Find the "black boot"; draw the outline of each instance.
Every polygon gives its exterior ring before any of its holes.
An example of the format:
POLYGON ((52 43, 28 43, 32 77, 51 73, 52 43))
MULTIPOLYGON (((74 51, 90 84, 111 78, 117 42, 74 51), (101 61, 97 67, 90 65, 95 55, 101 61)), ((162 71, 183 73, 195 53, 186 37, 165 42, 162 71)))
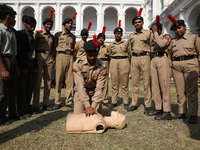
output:
POLYGON ((133 111, 138 109, 138 107, 137 106, 133 106, 133 105, 126 110, 128 111, 133 111))
POLYGON ((129 106, 129 104, 124 104, 124 109, 127 110, 128 110, 129 106))
POLYGON ((153 112, 148 114, 151 116, 155 116, 163 114, 163 110, 156 110, 153 112))
POLYGON ((152 112, 153 112, 152 107, 146 107, 145 111, 144 112, 145 115, 151 116, 152 112))
POLYGON ((172 120, 172 117, 170 112, 163 112, 163 114, 159 116, 157 116, 153 119, 158 120, 172 120))
POLYGON ((178 114, 175 116, 171 118, 173 119, 185 119, 186 118, 186 114, 178 114))
POLYGON ((110 108, 117 107, 117 103, 113 103, 109 104, 108 108, 110 108))

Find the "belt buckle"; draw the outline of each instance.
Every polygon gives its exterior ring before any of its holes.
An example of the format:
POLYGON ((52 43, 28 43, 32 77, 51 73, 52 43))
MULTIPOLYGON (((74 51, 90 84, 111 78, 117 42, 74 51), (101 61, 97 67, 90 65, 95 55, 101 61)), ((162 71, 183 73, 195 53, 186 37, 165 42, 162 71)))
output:
POLYGON ((184 61, 185 60, 184 57, 180 57, 180 61, 184 61))
POLYGON ((137 56, 140 56, 140 53, 137 53, 137 56))
POLYGON ((45 51, 45 54, 49 54, 49 51, 45 51))

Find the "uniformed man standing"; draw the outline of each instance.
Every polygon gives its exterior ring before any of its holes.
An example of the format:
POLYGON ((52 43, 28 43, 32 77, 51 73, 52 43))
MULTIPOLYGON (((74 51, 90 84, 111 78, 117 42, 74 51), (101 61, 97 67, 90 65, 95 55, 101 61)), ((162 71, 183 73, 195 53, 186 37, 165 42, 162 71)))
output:
POLYGON ((49 102, 49 98, 51 86, 52 73, 53 67, 53 62, 55 57, 55 53, 53 47, 53 39, 54 37, 50 32, 53 26, 53 22, 52 18, 45 18, 43 22, 44 29, 39 31, 36 31, 35 38, 36 42, 37 50, 38 69, 36 75, 36 80, 34 88, 33 103, 33 107, 36 113, 38 113, 43 112, 39 109, 40 91, 40 90, 42 78, 44 79, 44 86, 43 105, 42 110, 50 110, 50 107, 48 107, 49 102))
MULTIPOLYGON (((106 67, 107 68, 107 72, 109 72, 109 55, 108 46, 104 44, 104 42, 106 38, 105 32, 106 30, 106 26, 104 26, 102 32, 97 35, 97 40, 99 44, 100 48, 98 56, 98 58, 102 60, 102 61, 106 67)), ((102 100, 104 105, 108 107, 109 104, 107 103, 109 102, 108 97, 108 88, 109 76, 107 76, 106 80, 106 84, 103 90, 103 98, 102 100)))
POLYGON ((11 26, 14 26, 16 21, 15 22, 15 17, 16 13, 12 8, 4 4, 0 6, 0 21, 1 19, 0 28, 0 125, 7 125, 12 123, 13 122, 9 121, 6 115, 6 110, 9 105, 9 119, 16 119, 16 89, 17 67, 16 63, 17 47, 17 43, 15 35, 16 34, 12 31, 11 26))
MULTIPOLYGON (((122 98, 123 96, 124 109, 128 109, 129 97, 128 82, 129 84, 129 73, 130 69, 129 54, 127 45, 127 41, 123 40, 122 41, 123 30, 119 25, 118 27, 114 29, 114 33, 115 39, 116 40, 111 43, 110 42, 108 49, 111 60, 110 63, 110 71, 112 86, 112 101, 110 105, 107 107, 112 108, 117 106, 117 100, 119 91, 119 87, 121 84, 122 98)), ((119 24, 121 24, 120 22, 119 20, 119 24)))
POLYGON ((61 100, 61 91, 63 79, 65 76, 66 80, 65 79, 66 87, 66 101, 65 103, 67 107, 73 108, 72 100, 73 84, 73 77, 72 68, 74 60, 74 49, 76 37, 74 34, 72 34, 70 30, 71 30, 73 22, 72 18, 65 18, 62 24, 64 26, 64 30, 60 32, 57 32, 54 37, 54 49, 55 47, 57 52, 56 61, 56 87, 55 91, 56 95, 55 102, 55 106, 52 108, 55 110, 59 109, 61 106, 62 101, 61 100))
POLYGON ((73 66, 73 70, 75 85, 74 106, 74 112, 75 114, 79 114, 84 112, 87 116, 92 115, 97 112, 101 114, 102 114, 102 105, 101 103, 102 99, 102 95, 103 89, 105 85, 107 76, 108 74, 105 67, 100 59, 97 58, 99 49, 98 42, 94 39, 95 40, 91 40, 84 44, 84 48, 86 51, 86 56, 79 58, 74 62, 73 66))
POLYGON ((138 100, 140 85, 140 76, 142 75, 144 90, 144 94, 145 114, 149 115, 150 112, 152 112, 152 101, 151 97, 150 80, 150 59, 149 52, 150 50, 151 32, 148 30, 143 29, 143 17, 141 17, 142 8, 138 11, 138 16, 137 16, 132 19, 132 23, 135 27, 136 31, 131 34, 130 34, 128 39, 129 51, 130 51, 132 55, 131 60, 131 66, 132 86, 133 90, 132 91, 132 104, 130 108, 129 107, 129 111, 133 111, 138 109, 138 100))
POLYGON ((176 35, 176 38, 171 41, 170 47, 170 51, 172 62, 172 68, 173 76, 175 80, 176 89, 177 93, 178 105, 178 114, 172 119, 184 119, 186 118, 187 108, 187 103, 190 116, 188 123, 192 124, 196 124, 197 122, 198 106, 198 75, 200 59, 200 38, 196 35, 186 33, 186 26, 184 20, 178 20, 174 19, 171 15, 168 15, 168 17, 172 22, 173 23, 170 29, 173 30, 176 35))
POLYGON ((155 108, 156 110, 150 115, 159 115, 154 118, 156 120, 170 120, 172 119, 171 114, 171 107, 170 88, 170 64, 168 56, 168 49, 171 39, 169 35, 162 35, 162 24, 158 23, 160 24, 153 24, 151 28, 153 32, 154 38, 151 43, 151 58, 152 56, 151 65, 151 74, 152 88, 155 104, 155 108))
POLYGON ((74 49, 76 53, 76 58, 79 58, 86 55, 86 53, 84 49, 83 48, 84 45, 87 41, 87 39, 89 35, 89 31, 91 27, 92 23, 93 22, 89 22, 88 24, 88 28, 86 30, 85 28, 81 30, 81 34, 80 34, 82 39, 75 44, 75 48, 74 49))

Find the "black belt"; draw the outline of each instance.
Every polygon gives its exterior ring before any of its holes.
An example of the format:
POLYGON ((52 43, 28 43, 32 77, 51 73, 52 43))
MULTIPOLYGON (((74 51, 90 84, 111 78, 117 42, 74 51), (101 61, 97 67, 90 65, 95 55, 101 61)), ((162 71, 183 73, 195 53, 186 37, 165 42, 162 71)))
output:
POLYGON ((136 53, 132 52, 132 56, 138 56, 136 57, 143 56, 147 55, 148 52, 146 52, 136 53))
POLYGON ((68 50, 66 51, 58 51, 58 54, 60 54, 73 55, 74 54, 73 51, 68 50))
POLYGON ((103 61, 108 61, 110 59, 106 58, 99 58, 103 61))
POLYGON ((40 53, 49 54, 50 52, 51 51, 39 50, 36 52, 40 53))
POLYGON ((196 58, 196 55, 188 55, 190 56, 186 56, 173 58, 173 61, 182 61, 191 59, 196 58))
POLYGON ((89 91, 94 91, 96 87, 88 88, 86 86, 86 90, 89 91))
POLYGON ((129 57, 127 56, 113 56, 110 58, 117 59, 125 59, 129 57))
POLYGON ((156 53, 152 53, 152 57, 160 57, 165 55, 166 54, 167 56, 167 53, 163 52, 158 52, 156 53))

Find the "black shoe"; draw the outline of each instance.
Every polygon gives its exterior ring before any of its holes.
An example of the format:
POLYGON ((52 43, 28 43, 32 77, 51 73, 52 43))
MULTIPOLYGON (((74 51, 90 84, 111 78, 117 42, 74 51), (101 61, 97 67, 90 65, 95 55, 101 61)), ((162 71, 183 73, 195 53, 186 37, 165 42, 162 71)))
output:
POLYGON ((138 109, 138 107, 137 106, 133 106, 133 105, 126 110, 128 111, 133 111, 138 109))
POLYGON ((153 119, 158 120, 172 120, 172 117, 170 112, 164 112, 162 115, 158 116, 157 116, 153 119))
POLYGON ((33 107, 33 114, 36 114, 43 113, 43 110, 42 110, 38 108, 33 107))
POLYGON ((148 114, 151 116, 154 116, 163 114, 163 110, 156 110, 153 112, 148 114))
POLYGON ((129 106, 129 104, 124 104, 124 109, 127 110, 128 110, 129 106))
POLYGON ((109 108, 109 103, 103 103, 103 105, 109 108))
POLYGON ((151 115, 153 112, 152 107, 149 107, 145 108, 144 114, 150 116, 151 116, 151 115))
POLYGON ((13 123, 5 117, 1 118, 0 119, 0 125, 8 125, 13 123))
POLYGON ((10 120, 20 120, 20 115, 16 114, 18 115, 12 115, 7 118, 10 120))
POLYGON ((66 107, 73 108, 75 106, 72 104, 68 104, 70 105, 66 105, 66 107))
POLYGON ((42 108, 43 111, 52 111, 53 110, 52 107, 44 106, 42 108))
POLYGON ((117 103, 112 103, 108 105, 108 109, 109 108, 117 107, 117 103))
POLYGON ((173 119, 185 119, 186 118, 186 114, 178 114, 175 116, 171 118, 173 119))
POLYGON ((52 110, 56 110, 61 108, 61 105, 55 104, 55 105, 52 109, 52 110))
POLYGON ((197 116, 191 115, 190 116, 190 117, 188 121, 189 124, 197 124, 197 116))

